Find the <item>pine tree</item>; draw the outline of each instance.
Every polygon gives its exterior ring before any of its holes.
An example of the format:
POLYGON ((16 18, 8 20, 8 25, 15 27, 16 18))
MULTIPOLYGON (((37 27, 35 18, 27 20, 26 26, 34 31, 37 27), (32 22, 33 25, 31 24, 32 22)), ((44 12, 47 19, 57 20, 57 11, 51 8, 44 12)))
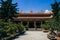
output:
POLYGON ((5 1, 1 0, 1 8, 0 9, 1 11, 0 15, 1 19, 5 20, 3 21, 8 21, 10 18, 12 21, 13 18, 11 17, 14 17, 17 12, 17 8, 15 7, 17 7, 17 3, 13 4, 12 5, 12 0, 7 0, 5 1))
POLYGON ((51 4, 52 12, 54 13, 54 17, 57 22, 59 18, 58 13, 60 9, 59 4, 60 3, 55 0, 54 4, 51 4))
POLYGON ((60 16, 59 10, 60 12, 60 3, 55 0, 54 4, 51 4, 52 11, 54 15, 53 14, 54 18, 53 19, 54 23, 53 21, 53 26, 51 26, 55 28, 53 29, 60 31, 59 27, 60 29, 60 22, 59 24, 60 19, 59 15, 60 16))

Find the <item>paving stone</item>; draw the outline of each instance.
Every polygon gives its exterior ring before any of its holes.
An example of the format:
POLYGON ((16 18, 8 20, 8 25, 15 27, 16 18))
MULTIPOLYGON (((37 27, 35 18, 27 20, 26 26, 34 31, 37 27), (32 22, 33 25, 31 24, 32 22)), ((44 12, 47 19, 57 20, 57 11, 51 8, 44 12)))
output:
POLYGON ((25 35, 18 36, 20 37, 15 39, 16 40, 49 40, 47 37, 47 33, 45 33, 41 31, 26 31, 25 35))

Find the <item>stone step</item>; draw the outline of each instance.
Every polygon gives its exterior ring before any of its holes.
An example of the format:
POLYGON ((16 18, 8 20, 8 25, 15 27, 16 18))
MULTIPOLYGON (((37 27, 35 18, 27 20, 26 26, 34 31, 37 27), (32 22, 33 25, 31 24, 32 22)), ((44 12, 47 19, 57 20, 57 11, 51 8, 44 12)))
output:
POLYGON ((28 31, 41 31, 43 29, 39 28, 28 28, 28 31))

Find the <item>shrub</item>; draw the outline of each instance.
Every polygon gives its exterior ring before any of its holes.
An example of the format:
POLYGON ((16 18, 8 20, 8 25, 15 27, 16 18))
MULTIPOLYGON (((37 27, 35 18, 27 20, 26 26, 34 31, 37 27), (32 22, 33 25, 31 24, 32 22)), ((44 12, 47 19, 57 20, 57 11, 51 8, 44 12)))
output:
POLYGON ((55 29, 54 30, 60 31, 60 23, 58 22, 54 22, 53 26, 51 26, 55 29))
POLYGON ((19 26, 17 26, 19 30, 21 33, 24 32, 25 32, 25 26, 24 26, 20 23, 16 24, 19 26))
POLYGON ((47 30, 48 28, 49 30, 50 26, 46 24, 44 24, 43 23, 42 28, 47 30))
POLYGON ((25 31, 25 27, 21 24, 20 23, 18 24, 11 22, 0 22, 0 38, 7 37, 8 35, 8 37, 15 34, 20 33, 24 33, 25 31))
MULTIPOLYGON (((9 34, 7 33, 12 34, 17 32, 15 32, 17 29, 17 27, 14 23, 10 22, 1 22, 0 25, 0 33, 5 32, 3 33, 9 34), (3 30, 3 31, 2 32, 2 30, 3 30)), ((2 35, 2 34, 1 33, 1 35, 2 35)), ((7 36, 7 35, 6 34, 6 36, 7 36)))

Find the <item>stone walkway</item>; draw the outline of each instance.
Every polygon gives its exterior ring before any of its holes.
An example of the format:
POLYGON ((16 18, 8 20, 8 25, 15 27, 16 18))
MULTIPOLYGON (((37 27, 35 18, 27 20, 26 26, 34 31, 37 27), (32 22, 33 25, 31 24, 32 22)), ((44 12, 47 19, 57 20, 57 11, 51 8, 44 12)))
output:
POLYGON ((15 39, 16 40, 49 40, 47 37, 47 33, 43 33, 42 31, 27 31, 25 34, 25 35, 18 36, 20 37, 15 39))

